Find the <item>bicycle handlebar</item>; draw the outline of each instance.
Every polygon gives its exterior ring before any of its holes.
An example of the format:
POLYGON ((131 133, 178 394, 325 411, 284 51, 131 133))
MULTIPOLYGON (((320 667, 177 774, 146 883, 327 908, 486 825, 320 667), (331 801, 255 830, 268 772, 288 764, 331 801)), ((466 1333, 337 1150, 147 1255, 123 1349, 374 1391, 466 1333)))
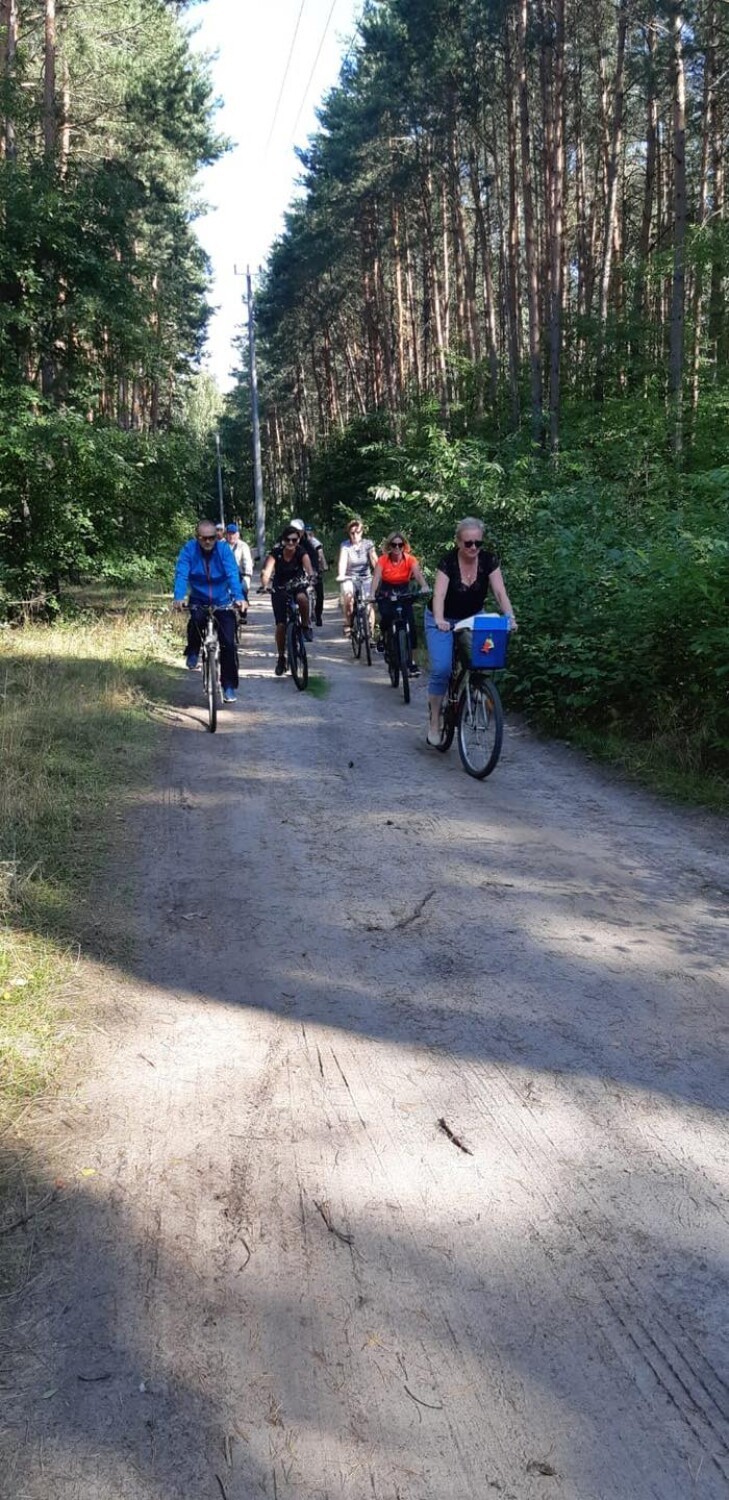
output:
POLYGON ((427 589, 420 589, 413 591, 405 587, 381 585, 374 597, 376 601, 379 597, 385 597, 395 601, 416 601, 421 598, 430 598, 433 590, 427 589))

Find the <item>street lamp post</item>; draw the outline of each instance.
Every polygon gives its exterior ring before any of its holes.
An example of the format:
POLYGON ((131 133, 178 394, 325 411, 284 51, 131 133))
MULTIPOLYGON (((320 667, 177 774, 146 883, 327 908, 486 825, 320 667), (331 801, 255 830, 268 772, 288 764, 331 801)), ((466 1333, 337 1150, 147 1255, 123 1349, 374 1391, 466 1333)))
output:
POLYGON ((214 435, 216 450, 217 472, 217 477, 219 504, 220 520, 221 524, 225 525, 221 461, 220 442, 220 435, 216 431, 214 435))

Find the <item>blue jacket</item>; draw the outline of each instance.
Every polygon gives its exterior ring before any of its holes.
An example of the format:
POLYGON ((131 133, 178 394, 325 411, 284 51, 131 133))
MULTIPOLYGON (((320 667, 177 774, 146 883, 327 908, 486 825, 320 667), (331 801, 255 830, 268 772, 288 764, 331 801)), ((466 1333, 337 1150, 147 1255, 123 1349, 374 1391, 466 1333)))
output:
POLYGON ((189 592, 190 603, 212 604, 221 607, 243 599, 240 576, 233 552, 227 542, 217 541, 210 553, 205 555, 196 538, 192 538, 182 547, 177 560, 174 582, 174 601, 183 601, 189 592))

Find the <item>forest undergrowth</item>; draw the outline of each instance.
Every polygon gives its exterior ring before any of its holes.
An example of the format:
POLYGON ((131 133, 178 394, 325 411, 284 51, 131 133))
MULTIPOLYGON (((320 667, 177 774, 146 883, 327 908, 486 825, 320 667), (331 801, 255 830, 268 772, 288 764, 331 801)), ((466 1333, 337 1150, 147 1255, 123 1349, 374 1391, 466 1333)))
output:
POLYGON ((666 414, 658 403, 618 401, 569 413, 559 465, 535 452, 525 436, 446 435, 433 406, 410 413, 398 444, 390 441, 377 418, 354 424, 320 451, 312 473, 312 506, 336 534, 347 513, 360 508, 377 543, 393 525, 404 527, 431 574, 461 515, 480 516, 501 560, 521 629, 512 644, 505 685, 507 700, 545 734, 573 739, 595 756, 616 763, 665 792, 718 808, 729 808, 729 461, 726 396, 717 396, 688 473, 678 473, 672 460, 666 414))

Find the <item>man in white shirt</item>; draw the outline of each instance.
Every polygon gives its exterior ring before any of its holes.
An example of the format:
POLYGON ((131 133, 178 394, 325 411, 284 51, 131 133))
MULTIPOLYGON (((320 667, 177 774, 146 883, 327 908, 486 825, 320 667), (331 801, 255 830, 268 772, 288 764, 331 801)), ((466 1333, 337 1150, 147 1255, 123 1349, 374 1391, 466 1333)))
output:
POLYGON ((234 554, 235 560, 239 571, 246 608, 241 614, 241 621, 245 622, 253 570, 253 561, 250 547, 241 537, 237 524, 231 521, 226 528, 226 539, 234 554))

